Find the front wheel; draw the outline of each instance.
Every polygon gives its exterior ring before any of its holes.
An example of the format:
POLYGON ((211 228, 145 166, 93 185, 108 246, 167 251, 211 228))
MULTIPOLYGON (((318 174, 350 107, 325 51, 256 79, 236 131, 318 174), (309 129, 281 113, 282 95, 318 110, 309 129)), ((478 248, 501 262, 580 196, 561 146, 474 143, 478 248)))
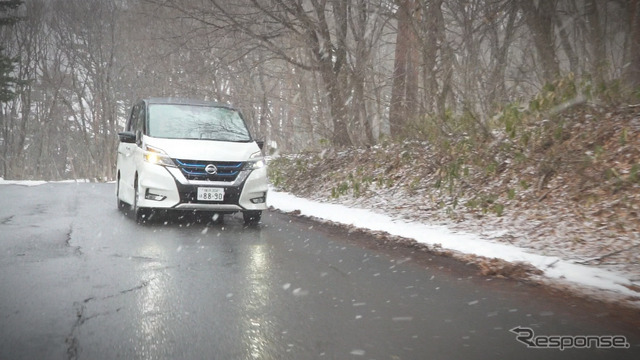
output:
POLYGON ((138 207, 138 200, 140 195, 139 190, 137 178, 134 184, 134 187, 135 191, 133 204, 131 208, 131 209, 133 217, 136 222, 141 223, 146 222, 146 221, 148 217, 148 213, 147 209, 138 207))
POLYGON ((244 223, 248 225, 256 225, 260 222, 262 213, 262 211, 244 211, 243 214, 244 223))
POLYGON ((119 192, 120 188, 120 177, 118 176, 116 184, 116 194, 117 206, 118 210, 123 211, 124 211, 126 207, 126 203, 124 201, 120 200, 120 196, 119 192))

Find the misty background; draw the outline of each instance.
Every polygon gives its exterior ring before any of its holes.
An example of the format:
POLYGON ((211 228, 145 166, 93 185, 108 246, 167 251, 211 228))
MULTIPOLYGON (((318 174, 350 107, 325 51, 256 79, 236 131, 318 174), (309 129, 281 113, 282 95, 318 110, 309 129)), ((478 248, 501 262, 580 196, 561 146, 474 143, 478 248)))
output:
POLYGON ((466 136, 490 138, 497 127, 496 114, 526 104, 544 90, 563 89, 562 101, 569 103, 597 94, 601 99, 617 101, 623 98, 637 101, 640 82, 640 0, 394 0, 1 0, 0 5, 0 177, 7 179, 37 179, 54 180, 76 178, 113 180, 118 137, 134 101, 146 97, 185 97, 230 103, 241 109, 255 138, 266 140, 269 151, 291 152, 376 144, 387 139, 428 139, 431 133, 443 138, 466 136))

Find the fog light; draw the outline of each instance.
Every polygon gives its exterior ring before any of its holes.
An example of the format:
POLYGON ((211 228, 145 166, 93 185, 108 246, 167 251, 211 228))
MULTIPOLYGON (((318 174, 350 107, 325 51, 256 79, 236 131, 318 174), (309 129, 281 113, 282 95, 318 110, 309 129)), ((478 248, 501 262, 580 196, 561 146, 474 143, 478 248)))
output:
POLYGON ((149 200, 160 201, 166 199, 166 196, 161 195, 157 194, 150 193, 147 188, 147 190, 145 195, 145 199, 149 200))
POLYGON ((258 204, 265 203, 266 201, 266 193, 264 193, 263 196, 255 198, 250 199, 250 201, 254 204, 258 204))

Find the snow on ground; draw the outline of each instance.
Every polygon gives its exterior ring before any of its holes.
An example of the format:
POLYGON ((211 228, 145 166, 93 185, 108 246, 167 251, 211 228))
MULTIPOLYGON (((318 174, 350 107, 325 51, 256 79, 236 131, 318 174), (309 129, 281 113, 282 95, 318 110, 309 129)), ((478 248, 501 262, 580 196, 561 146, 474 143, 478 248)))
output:
MULTIPOLYGON (((45 184, 50 182, 49 181, 31 180, 6 180, 0 177, 0 185, 10 185, 33 186, 37 186, 45 184)), ((89 180, 64 180, 60 181, 52 181, 51 183, 72 183, 89 182, 89 180)))
POLYGON ((285 212, 300 211, 301 215, 313 217, 359 228, 386 232, 392 235, 408 238, 427 245, 438 245, 445 249, 460 253, 500 259, 510 262, 524 262, 534 266, 543 272, 546 278, 593 290, 604 291, 615 297, 630 297, 636 299, 640 296, 640 292, 632 290, 637 288, 630 279, 620 273, 600 268, 578 264, 556 257, 536 254, 516 246, 488 240, 476 234, 461 232, 455 232, 444 226, 427 224, 400 219, 368 210, 349 207, 339 204, 324 203, 300 198, 288 193, 270 190, 268 201, 268 205, 285 212))
POLYGON ((2 178, 0 178, 0 185, 11 185, 32 186, 36 186, 41 185, 47 183, 46 181, 23 180, 17 181, 9 180, 5 180, 2 178))

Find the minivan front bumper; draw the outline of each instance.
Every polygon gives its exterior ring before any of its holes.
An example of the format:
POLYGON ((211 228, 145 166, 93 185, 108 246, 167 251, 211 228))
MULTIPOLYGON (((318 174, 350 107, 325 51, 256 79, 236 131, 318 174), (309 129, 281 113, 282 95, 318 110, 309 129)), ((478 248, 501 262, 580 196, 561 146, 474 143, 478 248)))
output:
POLYGON ((198 180, 190 180, 184 177, 183 173, 177 168, 145 163, 145 170, 140 172, 140 193, 138 206, 142 208, 168 209, 198 211, 207 211, 225 213, 252 210, 267 210, 266 200, 268 185, 266 167, 253 170, 241 170, 233 182, 198 180), (224 188, 224 200, 217 202, 197 200, 197 192, 199 187, 224 188))

